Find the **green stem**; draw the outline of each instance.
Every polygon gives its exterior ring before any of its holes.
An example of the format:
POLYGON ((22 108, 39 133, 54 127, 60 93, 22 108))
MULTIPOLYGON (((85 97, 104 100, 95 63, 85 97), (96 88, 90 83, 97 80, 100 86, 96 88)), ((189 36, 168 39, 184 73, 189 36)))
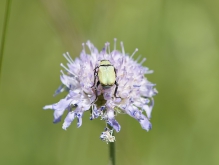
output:
POLYGON ((3 26, 2 37, 1 42, 0 57, 0 77, 1 79, 1 74, 2 64, 3 56, 5 44, 5 40, 6 36, 7 28, 9 17, 11 2, 11 0, 7 0, 6 5, 5 16, 3 26))
POLYGON ((109 143, 109 147, 110 161, 110 165, 115 165, 115 142, 111 142, 109 143))
MULTIPOLYGON (((116 164, 115 161, 115 142, 109 142, 109 151, 110 161, 110 165, 115 165, 116 164)), ((113 128, 108 124, 107 124, 109 129, 112 130, 113 128)), ((114 136, 114 133, 113 134, 114 136)))

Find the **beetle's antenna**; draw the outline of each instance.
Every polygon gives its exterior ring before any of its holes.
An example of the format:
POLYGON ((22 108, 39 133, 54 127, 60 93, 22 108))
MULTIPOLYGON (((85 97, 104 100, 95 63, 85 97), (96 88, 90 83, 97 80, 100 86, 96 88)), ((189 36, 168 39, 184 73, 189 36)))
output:
POLYGON ((117 38, 114 38, 114 52, 116 50, 116 46, 117 38))
POLYGON ((138 50, 138 49, 137 47, 133 53, 132 52, 131 59, 133 57, 138 50))
POLYGON ((119 43, 121 44, 122 52, 123 55, 125 55, 125 52, 123 42, 119 43))

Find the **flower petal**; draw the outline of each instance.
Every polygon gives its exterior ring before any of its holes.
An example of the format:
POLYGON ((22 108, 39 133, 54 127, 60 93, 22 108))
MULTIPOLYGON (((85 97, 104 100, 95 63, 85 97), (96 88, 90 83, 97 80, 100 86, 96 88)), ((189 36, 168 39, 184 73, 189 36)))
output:
POLYGON ((141 123, 142 128, 148 131, 152 128, 152 126, 150 122, 141 112, 142 111, 139 111, 137 107, 133 106, 129 106, 126 110, 127 114, 128 114, 132 117, 139 121, 140 125, 141 123))
POLYGON ((119 132, 121 128, 121 127, 117 121, 115 120, 114 115, 114 111, 113 110, 109 110, 107 113, 107 117, 108 117, 107 123, 117 131, 115 132, 119 132))
POLYGON ((65 130, 70 126, 75 117, 75 112, 73 111, 71 112, 69 112, 64 121, 62 128, 65 130))
POLYGON ((76 114, 78 122, 77 123, 77 127, 79 128, 82 124, 82 120, 83 112, 79 112, 76 114))
POLYGON ((151 100, 150 105, 145 105, 142 107, 145 111, 147 115, 147 116, 150 120, 151 117, 151 114, 153 106, 154 106, 154 101, 152 97, 151 100))
POLYGON ((116 132, 119 132, 121 129, 121 127, 117 121, 113 118, 112 119, 108 119, 107 123, 112 127, 113 127, 114 130, 115 128, 116 132))
POLYGON ((71 99, 67 99, 68 95, 66 98, 62 99, 57 103, 51 105, 47 105, 42 108, 45 109, 51 109, 55 110, 54 113, 54 120, 53 122, 55 123, 60 122, 61 118, 61 117, 66 109, 70 104, 72 100, 71 99))
POLYGON ((148 119, 142 114, 141 118, 142 116, 142 119, 138 122, 141 124, 142 128, 148 131, 152 129, 152 125, 148 119))
POLYGON ((55 96, 64 91, 66 87, 62 84, 61 84, 55 92, 53 96, 55 96))
POLYGON ((101 108, 97 109, 96 105, 94 103, 93 107, 92 112, 91 116, 92 115, 90 118, 90 120, 92 120, 98 118, 100 115, 101 108))

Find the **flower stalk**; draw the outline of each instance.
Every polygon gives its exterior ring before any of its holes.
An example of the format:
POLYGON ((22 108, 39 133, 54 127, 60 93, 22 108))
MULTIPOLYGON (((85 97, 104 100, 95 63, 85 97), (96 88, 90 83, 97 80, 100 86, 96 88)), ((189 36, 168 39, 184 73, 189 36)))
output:
POLYGON ((11 0, 7 0, 6 3, 5 16, 3 25, 2 36, 1 42, 0 55, 0 81, 1 79, 2 64, 4 51, 5 46, 5 42, 7 30, 9 18, 10 9, 11 5, 11 0))
MULTIPOLYGON (((110 161, 110 165, 115 165, 116 164, 115 159, 116 159, 115 156, 115 142, 110 142, 109 145, 109 155, 110 161)), ((109 127, 111 127, 110 125, 109 127)))

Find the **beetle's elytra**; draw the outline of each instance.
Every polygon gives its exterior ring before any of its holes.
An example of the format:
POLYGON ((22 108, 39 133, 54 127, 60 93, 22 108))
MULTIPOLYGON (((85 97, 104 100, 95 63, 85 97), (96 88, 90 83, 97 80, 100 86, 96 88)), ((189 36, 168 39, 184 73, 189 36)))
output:
POLYGON ((98 78, 100 83, 103 87, 103 88, 107 87, 106 88, 111 86, 115 84, 116 78, 115 69, 113 65, 111 65, 111 63, 107 60, 102 60, 100 63, 97 75, 98 75, 98 78))

